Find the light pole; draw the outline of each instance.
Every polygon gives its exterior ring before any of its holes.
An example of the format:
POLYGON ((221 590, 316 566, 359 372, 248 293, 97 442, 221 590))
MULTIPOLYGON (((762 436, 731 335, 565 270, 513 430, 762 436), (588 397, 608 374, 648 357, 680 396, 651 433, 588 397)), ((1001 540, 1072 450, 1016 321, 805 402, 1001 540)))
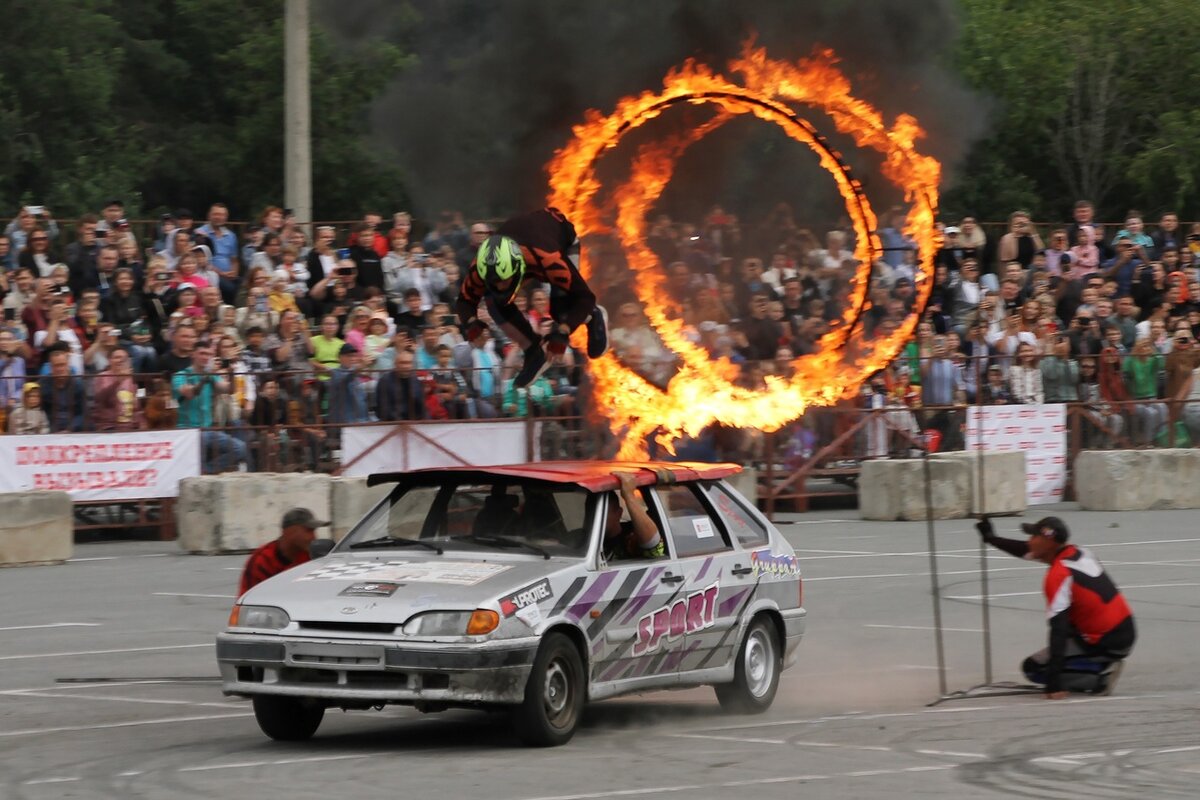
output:
POLYGON ((285 162, 284 189, 285 205, 294 211, 297 222, 307 224, 312 222, 311 135, 310 116, 309 0, 285 0, 285 54, 284 140, 285 162))

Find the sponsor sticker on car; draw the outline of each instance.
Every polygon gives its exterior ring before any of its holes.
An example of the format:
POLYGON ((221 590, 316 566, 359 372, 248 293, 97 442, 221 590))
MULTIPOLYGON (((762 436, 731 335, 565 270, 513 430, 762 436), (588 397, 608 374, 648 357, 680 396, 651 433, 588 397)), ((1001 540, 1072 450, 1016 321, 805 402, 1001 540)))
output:
POLYGON ((343 596, 391 596, 402 584, 391 582, 363 582, 354 584, 342 590, 339 594, 343 596))
POLYGON ((506 617, 510 617, 526 607, 535 605, 543 600, 553 597, 553 592, 548 579, 543 578, 535 583, 525 587, 499 600, 502 614, 506 617))

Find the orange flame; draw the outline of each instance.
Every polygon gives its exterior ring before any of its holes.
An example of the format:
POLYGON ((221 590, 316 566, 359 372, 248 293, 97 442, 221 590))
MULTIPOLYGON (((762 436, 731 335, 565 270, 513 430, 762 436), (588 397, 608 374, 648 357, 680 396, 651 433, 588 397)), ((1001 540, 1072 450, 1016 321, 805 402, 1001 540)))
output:
MULTIPOLYGON (((904 230, 917 244, 921 264, 916 278, 917 308, 923 307, 932 287, 933 257, 939 242, 934 224, 941 164, 915 150, 915 142, 925 135, 913 117, 901 114, 888 129, 879 111, 851 94, 850 82, 837 68, 834 53, 824 49, 794 63, 770 60, 765 51, 747 44, 729 68, 745 78, 742 86, 690 61, 665 76, 663 90, 621 99, 609 116, 591 110, 573 131, 575 138, 559 151, 549 165, 551 192, 548 201, 571 217, 581 237, 612 230, 624 248, 628 264, 639 278, 633 284, 648 320, 666 345, 679 356, 680 367, 664 392, 626 367, 612 353, 591 362, 597 404, 608 417, 613 430, 624 437, 618 458, 645 458, 650 435, 671 452, 674 439, 697 434, 712 423, 774 431, 800 416, 810 405, 828 405, 856 391, 864 379, 894 359, 918 321, 913 314, 890 337, 868 339, 861 323, 872 264, 880 249, 875 216, 857 181, 816 129, 792 110, 790 103, 811 106, 827 114, 838 131, 883 154, 882 175, 902 189, 911 206, 904 230), (781 126, 790 137, 811 147, 841 193, 856 233, 858 269, 852 280, 844 314, 821 341, 819 352, 796 359, 791 379, 767 376, 765 390, 756 391, 733 384, 736 371, 728 362, 711 360, 708 352, 688 339, 655 256, 644 243, 646 215, 671 179, 676 162, 687 148, 736 115, 748 113, 781 126), (596 164, 628 133, 660 115, 665 109, 679 102, 712 103, 719 112, 709 121, 684 133, 638 149, 627 180, 611 191, 616 203, 602 208, 595 200, 604 187, 595 174, 596 164)), ((582 346, 586 337, 580 329, 573 344, 582 346)), ((587 279, 590 265, 583 259, 579 268, 587 279)))

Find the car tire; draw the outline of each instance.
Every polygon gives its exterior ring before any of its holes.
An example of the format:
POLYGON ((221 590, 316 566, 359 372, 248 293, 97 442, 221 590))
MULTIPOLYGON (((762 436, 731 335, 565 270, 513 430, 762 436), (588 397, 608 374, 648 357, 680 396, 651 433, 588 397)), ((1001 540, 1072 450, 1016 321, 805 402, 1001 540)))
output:
POLYGON ((541 747, 558 746, 566 743, 573 737, 585 704, 586 680, 582 659, 574 643, 564 634, 552 632, 543 639, 538 651, 526 686, 524 702, 514 710, 513 720, 517 736, 525 745, 541 747))
POLYGON ((277 741, 305 741, 312 737, 321 723, 325 712, 325 707, 300 698, 265 695, 253 696, 253 708, 258 725, 264 734, 277 741))
POLYGON ((782 669, 782 657, 775 628, 766 618, 758 617, 752 621, 738 651, 735 664, 735 675, 733 683, 714 685, 719 704, 728 712, 749 714, 762 713, 770 707, 776 694, 782 669))

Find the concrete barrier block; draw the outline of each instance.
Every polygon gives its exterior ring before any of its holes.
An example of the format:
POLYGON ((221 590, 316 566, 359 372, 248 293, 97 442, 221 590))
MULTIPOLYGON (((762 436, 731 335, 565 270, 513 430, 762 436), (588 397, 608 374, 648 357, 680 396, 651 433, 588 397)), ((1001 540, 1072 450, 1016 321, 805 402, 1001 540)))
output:
MULTIPOLYGON (((308 507, 318 518, 329 519, 331 478, 327 475, 306 473, 230 473, 221 475, 196 477, 181 481, 179 498, 175 506, 179 544, 184 551, 195 553, 219 553, 251 550, 277 537, 284 512, 295 506, 308 507)), ((317 531, 318 537, 329 537, 329 527, 317 531)))
MULTIPOLYGON (((922 459, 870 460, 863 462, 859 479, 859 508, 863 518, 869 520, 919 520, 927 518, 925 468, 922 459)), ((933 518, 939 519, 963 518, 969 516, 970 471, 957 462, 933 458, 929 463, 933 518)))
POLYGON ((987 452, 983 453, 963 451, 940 453, 932 458, 954 464, 968 472, 971 497, 969 508, 969 515, 989 514, 996 515, 1021 514, 1027 507, 1025 454, 1021 452, 987 452))
POLYGON ((336 477, 331 479, 330 505, 332 526, 332 537, 339 542, 359 520, 394 488, 396 484, 390 483, 368 488, 366 477, 336 477))
POLYGON ((1119 511, 1161 509, 1200 509, 1200 449, 1162 449, 1158 450, 1083 451, 1076 458, 1074 465, 1074 481, 1076 496, 1082 510, 1119 511))
POLYGON ((59 491, 36 491, 0 494, 0 566, 59 563, 71 557, 73 549, 74 524, 73 503, 68 493, 59 491))
POLYGON ((758 499, 758 475, 757 470, 751 467, 743 467, 742 471, 731 476, 726 479, 728 483, 748 500, 752 504, 756 504, 758 499))

